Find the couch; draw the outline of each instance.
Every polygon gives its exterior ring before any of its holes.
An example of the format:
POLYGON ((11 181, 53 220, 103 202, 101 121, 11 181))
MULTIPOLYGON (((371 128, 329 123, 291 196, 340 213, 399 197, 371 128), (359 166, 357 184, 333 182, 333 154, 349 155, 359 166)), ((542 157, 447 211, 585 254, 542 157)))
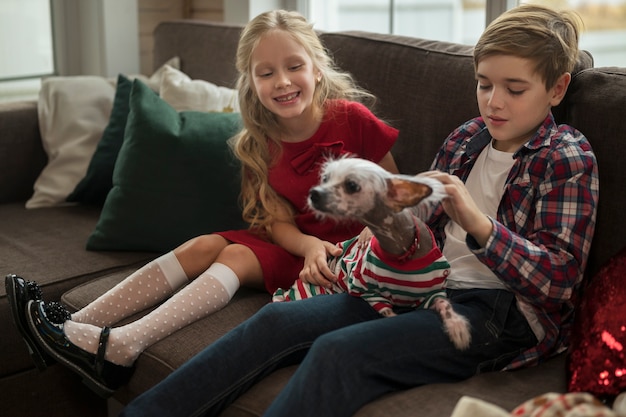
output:
MULTIPOLYGON (((139 266, 160 254, 153 250, 86 250, 86 242, 97 223, 102 209, 96 205, 65 205, 27 210, 24 205, 33 192, 33 185, 50 158, 42 144, 36 101, 0 104, 0 272, 4 275, 12 273, 40 282, 46 300, 61 300, 72 309, 78 309, 118 282, 139 266)), ((321 38, 341 68, 353 74, 359 84, 377 96, 376 113, 400 130, 399 138, 392 150, 400 172, 414 174, 427 169, 444 138, 459 124, 477 115, 471 46, 407 37, 352 31, 320 34, 321 38)), ((56 364, 41 373, 36 370, 12 322, 4 287, 0 291, 0 393, 0 415, 94 416, 112 414, 123 405, 158 382, 196 353, 270 301, 269 294, 243 288, 226 308, 179 331, 151 347, 139 357, 133 377, 107 401, 96 396, 82 385, 78 377, 56 364)), ((599 165, 601 188, 596 231, 589 257, 586 276, 591 279, 626 243, 626 197, 621 180, 626 177, 626 165, 619 154, 626 133, 626 68, 594 68, 591 55, 583 52, 564 101, 553 111, 558 122, 571 124, 583 132, 592 143, 599 165)), ((530 398, 546 392, 566 392, 568 354, 559 354, 536 367, 515 371, 483 374, 455 384, 438 384, 419 387, 385 396, 362 408, 356 416, 447 416, 461 396, 468 395, 488 401, 510 410, 530 398)), ((233 89, 236 76, 234 57, 240 26, 196 21, 171 21, 160 24, 154 32, 154 68, 158 68, 172 57, 179 56, 181 70, 192 79, 204 80, 233 89)), ((226 417, 259 416, 294 371, 293 366, 274 373, 255 386, 222 414, 226 417)))

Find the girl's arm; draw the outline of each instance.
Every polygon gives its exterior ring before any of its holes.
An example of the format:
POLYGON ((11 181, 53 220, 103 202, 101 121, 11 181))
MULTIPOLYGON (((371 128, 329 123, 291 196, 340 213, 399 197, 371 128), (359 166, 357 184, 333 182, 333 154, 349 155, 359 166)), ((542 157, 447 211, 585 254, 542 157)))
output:
POLYGON ((298 277, 306 282, 326 287, 330 287, 337 278, 330 269, 327 261, 328 255, 338 256, 341 252, 341 249, 332 243, 322 240, 314 236, 302 233, 296 225, 291 220, 290 211, 283 204, 288 204, 283 202, 275 207, 275 219, 270 226, 271 237, 274 243, 280 246, 292 254, 304 258, 304 266, 298 277))
POLYGON ((399 170, 391 153, 392 152, 388 152, 378 163, 380 166, 388 171, 393 174, 398 174, 399 170))
POLYGON ((341 254, 341 248, 329 242, 320 239, 314 236, 305 234, 300 231, 295 224, 284 221, 275 221, 271 227, 273 241, 280 246, 294 255, 304 257, 304 266, 298 277, 306 282, 329 288, 338 277, 329 269, 327 260, 329 254, 335 256, 341 254))

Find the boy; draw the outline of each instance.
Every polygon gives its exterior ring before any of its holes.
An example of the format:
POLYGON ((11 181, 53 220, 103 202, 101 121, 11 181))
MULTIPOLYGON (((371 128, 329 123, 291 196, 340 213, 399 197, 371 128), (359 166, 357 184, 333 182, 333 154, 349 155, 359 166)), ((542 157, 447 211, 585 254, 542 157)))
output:
MULTIPOLYGON (((367 403, 387 393, 424 384, 459 381, 481 372, 529 366, 566 349, 573 312, 572 296, 581 282, 594 230, 598 192, 598 174, 595 156, 584 135, 569 126, 556 126, 551 110, 565 95, 578 54, 579 21, 571 13, 554 11, 537 5, 524 5, 504 13, 488 27, 476 45, 474 53, 480 116, 460 126, 446 140, 427 174, 444 182, 448 197, 426 218, 451 265, 447 291, 456 311, 471 320, 472 344, 463 353, 456 350, 442 328, 440 319, 429 310, 414 310, 383 319, 361 299, 344 294, 315 297, 302 301, 270 304, 181 367, 161 383, 132 402, 123 412, 124 416, 155 415, 216 415, 256 382, 277 368, 300 363, 297 371, 266 412, 270 416, 350 416, 367 403)), ((319 279, 301 272, 300 278, 320 284, 319 279)))

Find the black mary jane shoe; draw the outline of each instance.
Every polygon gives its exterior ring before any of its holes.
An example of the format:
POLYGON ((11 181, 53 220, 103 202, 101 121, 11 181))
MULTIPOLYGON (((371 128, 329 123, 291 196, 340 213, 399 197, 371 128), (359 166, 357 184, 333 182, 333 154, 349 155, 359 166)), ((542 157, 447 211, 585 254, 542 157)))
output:
POLYGON ((28 281, 14 274, 5 275, 5 286, 8 300, 12 313, 14 323, 21 335, 28 348, 31 357, 37 368, 41 371, 47 368, 48 364, 53 362, 52 358, 44 351, 39 347, 29 330, 27 316, 27 306, 29 301, 40 301, 42 298, 42 293, 37 283, 33 281, 28 281))
POLYGON ((63 331, 65 319, 60 322, 56 316, 54 303, 46 303, 39 301, 30 301, 28 305, 28 324, 40 347, 56 360, 82 377, 84 383, 97 394, 104 398, 110 397, 115 390, 127 382, 134 371, 134 367, 127 367, 114 364, 104 359, 110 328, 105 326, 101 333, 97 353, 94 355, 76 346, 67 339, 63 331))

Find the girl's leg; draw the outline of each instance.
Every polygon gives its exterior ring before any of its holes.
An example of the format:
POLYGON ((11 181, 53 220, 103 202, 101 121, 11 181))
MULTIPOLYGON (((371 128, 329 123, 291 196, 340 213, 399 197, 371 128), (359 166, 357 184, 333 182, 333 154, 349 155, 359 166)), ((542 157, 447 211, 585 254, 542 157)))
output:
MULTIPOLYGON (((229 245, 223 248, 216 260, 206 271, 188 285, 150 313, 134 322, 111 330, 104 359, 118 365, 130 366, 143 350, 179 329, 220 309, 226 305, 239 287, 239 279, 234 269, 249 281, 254 277, 261 281, 262 275, 259 263, 254 254, 249 248, 239 245, 229 245), (237 265, 232 268, 227 265, 237 265)), ((65 332, 68 339, 77 346, 91 353, 95 353, 100 335, 101 329, 95 326, 83 324, 66 323, 65 332)))
MULTIPOLYGON (((126 417, 163 415, 176 416, 186 416, 197 415, 216 416, 238 397, 257 382, 278 368, 299 363, 304 357, 312 344, 320 335, 352 324, 370 320, 379 321, 380 316, 362 299, 343 294, 318 296, 301 301, 283 302, 268 304, 248 320, 237 327, 194 357, 154 387, 137 398, 124 409, 121 415, 126 417)), ((295 412, 289 415, 299 415, 295 412)))
POLYGON ((443 330, 440 318, 433 310, 416 310, 396 316, 354 325, 322 336, 316 341, 292 378, 267 411, 266 416, 351 416, 363 406, 387 393, 426 384, 459 381, 481 372, 501 369, 522 352, 536 344, 536 339, 522 314, 517 310, 514 296, 508 292, 497 290, 470 290, 458 292, 452 301, 458 313, 466 316, 472 324, 472 344, 466 351, 457 350, 443 330))
POLYGON ((68 325, 72 322, 89 324, 102 327, 109 326, 141 310, 151 307, 164 299, 189 280, 173 252, 169 252, 146 264, 95 300, 72 315, 68 325))
POLYGON ((218 235, 206 235, 192 239, 173 251, 166 254, 148 263, 82 309, 72 314, 72 322, 92 324, 101 327, 110 326, 137 312, 153 306, 164 299, 187 282, 189 278, 194 278, 211 265, 218 254, 229 243, 218 235))

